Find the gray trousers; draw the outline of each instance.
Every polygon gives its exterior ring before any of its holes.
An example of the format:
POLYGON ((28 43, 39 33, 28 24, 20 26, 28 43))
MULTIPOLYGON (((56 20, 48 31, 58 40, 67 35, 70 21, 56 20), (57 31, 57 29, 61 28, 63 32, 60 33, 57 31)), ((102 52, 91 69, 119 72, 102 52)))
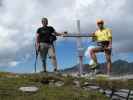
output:
POLYGON ((46 71, 47 69, 46 65, 47 55, 50 57, 52 64, 54 68, 54 70, 57 70, 57 62, 56 58, 55 49, 53 43, 52 45, 47 43, 40 43, 40 57, 42 61, 43 70, 46 71))

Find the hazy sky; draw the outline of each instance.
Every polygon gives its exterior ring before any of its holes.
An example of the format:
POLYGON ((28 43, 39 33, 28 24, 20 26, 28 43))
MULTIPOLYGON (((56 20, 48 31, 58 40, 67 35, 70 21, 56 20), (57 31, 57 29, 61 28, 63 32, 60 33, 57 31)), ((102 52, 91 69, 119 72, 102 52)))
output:
POLYGON ((95 23, 96 19, 101 18, 105 20, 105 25, 112 29, 113 33, 113 47, 115 52, 132 52, 133 50, 132 40, 133 36, 133 27, 132 29, 133 23, 133 7, 132 9, 133 4, 133 0, 0 0, 0 20, 1 18, 0 25, 0 66, 15 66, 20 63, 25 61, 30 58, 33 54, 34 40, 35 33, 37 28, 41 26, 40 20, 43 16, 48 17, 50 25, 54 26, 56 30, 62 32, 60 31, 76 32, 76 29, 75 24, 77 19, 81 19, 81 31, 84 33, 90 33, 94 31, 95 31, 96 27, 95 23))

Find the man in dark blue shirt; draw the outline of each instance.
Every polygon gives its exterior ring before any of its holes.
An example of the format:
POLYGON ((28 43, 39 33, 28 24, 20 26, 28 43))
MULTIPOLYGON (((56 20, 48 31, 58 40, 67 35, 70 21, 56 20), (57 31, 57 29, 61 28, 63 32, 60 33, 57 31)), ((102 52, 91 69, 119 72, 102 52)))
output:
POLYGON ((42 27, 41 27, 37 29, 36 38, 36 47, 39 52, 42 62, 43 70, 43 72, 47 72, 46 61, 48 53, 49 53, 49 55, 51 59, 52 65, 53 63, 54 71, 57 71, 57 63, 55 51, 54 45, 54 41, 56 41, 56 36, 59 36, 65 34, 63 33, 57 33, 53 27, 52 26, 48 26, 48 19, 46 18, 42 18, 42 27))

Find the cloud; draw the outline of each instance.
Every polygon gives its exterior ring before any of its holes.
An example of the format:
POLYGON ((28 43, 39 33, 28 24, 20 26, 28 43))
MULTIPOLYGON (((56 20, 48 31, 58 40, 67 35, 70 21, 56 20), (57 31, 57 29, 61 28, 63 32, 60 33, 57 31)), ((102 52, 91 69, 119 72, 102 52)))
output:
POLYGON ((40 19, 44 16, 48 17, 49 19, 49 23, 54 26, 57 31, 62 31, 66 30, 69 32, 75 32, 77 31, 76 27, 76 23, 75 20, 80 18, 81 22, 81 31, 85 33, 91 32, 95 31, 96 28, 95 21, 97 18, 103 18, 105 21, 106 25, 110 27, 113 31, 113 48, 118 52, 132 52, 133 50, 133 46, 131 45, 132 41, 133 33, 132 35, 133 30, 132 25, 133 27, 133 21, 132 17, 133 15, 133 11, 132 7, 133 1, 131 0, 11 0, 13 1, 7 0, 0 0, 0 12, 1 10, 0 17, 1 21, 0 26, 0 66, 9 66, 13 64, 10 63, 15 62, 13 65, 20 61, 32 58, 32 57, 34 50, 34 39, 36 30, 40 25, 40 19))

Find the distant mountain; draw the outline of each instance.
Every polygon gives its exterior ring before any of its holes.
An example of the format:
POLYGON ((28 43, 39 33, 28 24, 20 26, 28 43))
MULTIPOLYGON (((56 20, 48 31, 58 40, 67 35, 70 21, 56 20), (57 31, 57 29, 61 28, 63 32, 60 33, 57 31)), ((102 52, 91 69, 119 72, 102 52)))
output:
MULTIPOLYGON (((79 65, 77 65, 73 66, 73 67, 62 70, 63 73, 72 73, 80 71, 79 70, 79 65)), ((82 67, 83 71, 83 72, 88 73, 89 70, 90 72, 89 65, 87 64, 83 64, 83 69, 82 67)))
MULTIPOLYGON (((133 63, 130 63, 126 61, 122 60, 118 60, 114 62, 113 61, 112 68, 112 74, 114 74, 115 76, 115 74, 119 75, 126 74, 133 74, 133 63)), ((62 73, 75 73, 79 71, 79 65, 74 65, 73 67, 62 70, 62 73)), ((103 63, 99 65, 99 68, 100 72, 105 73, 106 71, 106 65, 107 64, 103 63)), ((89 65, 88 64, 84 64, 83 67, 83 72, 85 73, 89 73, 90 71, 89 65)))
POLYGON ((115 61, 112 66, 113 66, 112 69, 113 74, 133 74, 133 63, 130 63, 126 61, 120 60, 116 61, 115 61))

